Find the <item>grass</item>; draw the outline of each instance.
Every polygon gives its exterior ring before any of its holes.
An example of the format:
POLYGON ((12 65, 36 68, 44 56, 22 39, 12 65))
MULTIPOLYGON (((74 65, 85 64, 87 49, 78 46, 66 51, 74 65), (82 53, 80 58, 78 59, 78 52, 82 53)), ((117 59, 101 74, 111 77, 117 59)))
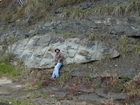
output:
POLYGON ((139 55, 140 53, 140 45, 136 45, 135 47, 134 45, 135 51, 135 53, 139 55))
POLYGON ((128 37, 124 36, 123 36, 119 38, 118 42, 117 49, 122 55, 125 54, 126 54, 126 51, 127 53, 130 47, 128 45, 129 41, 128 37))
POLYGON ((58 81, 59 85, 62 87, 68 80, 72 78, 71 75, 65 73, 61 75, 58 81))
POLYGON ((30 97, 35 98, 37 98, 41 96, 40 92, 36 91, 32 92, 30 97))
POLYGON ((12 58, 13 60, 14 55, 12 54, 7 54, 9 55, 4 55, 0 57, 0 63, 9 64, 11 60, 12 58))
POLYGON ((93 77, 92 77, 88 75, 88 76, 85 77, 85 79, 88 83, 89 82, 93 80, 93 77))
POLYGON ((127 76, 123 78, 124 83, 125 82, 129 82, 131 79, 127 76))
MULTIPOLYGON (((60 7, 65 6, 70 6, 86 1, 84 0, 52 0, 56 2, 56 6, 60 7)), ((88 1, 89 0, 87 0, 87 1, 88 1)))
POLYGON ((98 14, 103 14, 101 15, 106 14, 107 15, 112 13, 112 11, 116 8, 112 6, 107 6, 109 5, 105 6, 102 6, 96 7, 90 11, 93 11, 93 13, 98 14))
POLYGON ((139 1, 137 0, 130 0, 128 3, 124 4, 122 4, 114 6, 108 6, 110 5, 98 7, 93 10, 95 13, 100 14, 110 14, 118 16, 123 16, 127 15, 131 13, 138 13, 138 5, 140 5, 139 1))
POLYGON ((14 105, 39 105, 28 100, 24 100, 14 99, 10 99, 5 101, 0 101, 0 105, 2 102, 2 105, 11 105, 9 104, 14 105))
MULTIPOLYGON (((10 20, 25 19, 26 19, 29 24, 44 20, 51 19, 55 18, 54 17, 54 14, 51 14, 57 9, 61 7, 68 7, 61 13, 61 17, 59 18, 66 19, 70 19, 81 18, 86 17, 92 15, 112 15, 121 16, 125 16, 132 13, 136 13, 140 14, 139 9, 140 2, 137 0, 131 0, 127 3, 126 4, 122 4, 114 6, 106 5, 96 6, 98 7, 85 9, 84 10, 80 8, 73 8, 72 6, 86 1, 84 0, 39 0, 41 1, 35 0, 29 0, 31 1, 27 1, 24 6, 20 7, 19 8, 15 10, 16 9, 9 9, 8 12, 2 13, 4 15, 1 15, 1 19, 7 22, 10 20)), ((9 0, 5 0, 1 2, 0 3, 0 9, 2 9, 7 6, 8 6, 10 2, 7 1, 9 0)), ((90 0, 86 0, 88 1, 90 0)))
POLYGON ((14 60, 15 55, 11 52, 14 52, 11 50, 11 46, 15 41, 16 40, 15 37, 11 36, 7 37, 5 37, 1 39, 0 44, 2 48, 0 51, 0 56, 1 54, 0 59, 0 63, 9 64, 10 64, 12 60, 14 60))
POLYGON ((105 5, 94 7, 96 8, 84 9, 84 10, 80 8, 68 8, 61 14, 61 18, 68 19, 83 18, 88 17, 86 16, 97 15, 110 15, 121 16, 125 16, 130 14, 131 13, 136 13, 140 14, 138 8, 138 7, 140 4, 138 1, 139 0, 133 0, 129 1, 129 2, 125 4, 115 5, 116 6, 105 5))
POLYGON ((19 75, 19 71, 13 66, 5 64, 0 64, 0 76, 6 75, 14 77, 18 75, 19 75))
POLYGON ((8 28, 7 25, 3 25, 2 28, 2 30, 6 30, 8 28))
POLYGON ((103 41, 104 42, 108 40, 110 37, 111 39, 111 36, 106 34, 101 35, 99 34, 91 34, 93 33, 89 34, 88 38, 92 41, 97 40, 103 41))
POLYGON ((72 33, 67 32, 63 32, 63 33, 59 35, 66 39, 69 38, 73 38, 75 35, 72 33))

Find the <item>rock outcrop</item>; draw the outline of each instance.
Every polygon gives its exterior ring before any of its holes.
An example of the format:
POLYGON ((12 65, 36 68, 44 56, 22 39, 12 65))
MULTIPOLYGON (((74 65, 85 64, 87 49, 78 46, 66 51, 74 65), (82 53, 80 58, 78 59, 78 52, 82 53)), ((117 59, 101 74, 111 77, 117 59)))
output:
POLYGON ((31 38, 23 39, 25 40, 20 40, 11 46, 11 51, 24 61, 25 65, 26 65, 30 68, 50 68, 54 66, 54 58, 55 54, 54 50, 55 48, 59 48, 64 55, 65 58, 64 63, 64 64, 77 63, 83 63, 90 62, 95 60, 99 60, 103 59, 107 56, 109 56, 111 58, 119 56, 119 53, 115 50, 107 47, 103 45, 101 41, 97 40, 95 41, 91 41, 87 39, 82 39, 82 40, 78 38, 73 38, 65 39, 61 37, 53 37, 49 35, 45 35, 41 36, 35 36, 31 38))

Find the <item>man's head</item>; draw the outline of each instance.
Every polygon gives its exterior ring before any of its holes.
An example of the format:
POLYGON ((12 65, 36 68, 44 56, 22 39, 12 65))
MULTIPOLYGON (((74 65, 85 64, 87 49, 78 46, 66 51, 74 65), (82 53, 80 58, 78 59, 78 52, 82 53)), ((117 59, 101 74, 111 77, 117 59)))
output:
POLYGON ((60 49, 56 48, 55 51, 57 53, 61 52, 60 51, 60 49))

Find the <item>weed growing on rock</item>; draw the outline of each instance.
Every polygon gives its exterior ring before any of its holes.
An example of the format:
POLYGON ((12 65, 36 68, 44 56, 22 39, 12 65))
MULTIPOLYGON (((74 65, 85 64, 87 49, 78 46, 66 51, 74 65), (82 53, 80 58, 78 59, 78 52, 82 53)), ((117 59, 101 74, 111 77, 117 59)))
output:
POLYGON ((70 0, 72 1, 68 0, 58 0, 57 2, 56 0, 56 4, 58 7, 65 6, 69 6, 77 4, 82 2, 86 0, 70 0))
POLYGON ((140 4, 138 1, 139 0, 131 0, 131 1, 125 4, 122 4, 114 6, 107 5, 103 6, 99 6, 94 8, 86 9, 77 8, 67 9, 62 13, 61 14, 61 18, 69 19, 73 19, 86 17, 94 14, 95 16, 95 14, 98 15, 110 15, 121 16, 125 16, 131 13, 138 13, 138 7, 140 4))
POLYGON ((112 6, 100 6, 95 8, 94 7, 93 12, 96 14, 103 14, 101 15, 105 14, 108 15, 106 14, 111 14, 114 9, 114 7, 112 6))
POLYGON ((75 36, 75 35, 71 33, 64 32, 61 34, 59 35, 66 39, 69 38, 71 38, 75 36))
POLYGON ((42 95, 38 92, 36 91, 30 94, 32 95, 29 97, 36 98, 37 98, 41 96, 42 95))
POLYGON ((129 43, 129 39, 125 36, 123 36, 119 39, 118 43, 117 48, 119 52, 123 55, 127 53, 129 51, 130 47, 128 44, 129 43))
POLYGON ((41 89, 42 88, 42 84, 41 83, 36 85, 36 89, 41 89))
POLYGON ((111 57, 112 58, 110 54, 106 54, 105 56, 104 54, 104 59, 109 61, 110 59, 111 61, 111 57))
POLYGON ((140 4, 138 0, 131 0, 131 1, 125 4, 118 5, 114 6, 108 6, 110 5, 97 7, 93 9, 94 13, 99 14, 112 14, 118 16, 123 16, 127 15, 131 13, 138 13, 138 7, 140 4))
POLYGON ((102 34, 91 34, 87 37, 92 41, 98 40, 101 41, 105 44, 107 43, 108 39, 109 39, 113 38, 109 35, 107 34, 100 35, 102 34))
MULTIPOLYGON (((21 6, 22 7, 17 6, 17 11, 15 7, 14 10, 9 10, 9 11, 4 13, 0 18, 1 19, 7 22, 11 20, 24 19, 25 19, 27 23, 32 24, 34 24, 36 20, 37 22, 41 20, 53 19, 54 18, 53 14, 51 17, 51 13, 58 9, 58 8, 63 7, 69 7, 63 11, 59 16, 63 19, 70 19, 81 18, 97 14, 108 15, 106 14, 113 15, 111 14, 118 16, 123 16, 127 15, 131 13, 136 13, 140 14, 139 12, 139 8, 138 8, 140 4, 138 0, 129 0, 131 1, 125 4, 122 4, 114 6, 107 5, 103 6, 99 6, 94 8, 89 8, 85 9, 79 8, 72 8, 72 6, 77 4, 80 3, 85 2, 85 0, 48 0, 41 0, 39 1, 35 0, 31 0, 29 1, 25 1, 25 5, 21 6)), ((9 5, 11 3, 6 0, 5 0, 0 3, 0 10, 9 5)), ((86 0, 88 1, 90 0, 86 0)))
POLYGON ((138 45, 134 47, 135 49, 135 53, 139 55, 140 53, 140 45, 138 45))
POLYGON ((123 77, 123 81, 125 82, 129 82, 131 79, 128 77, 123 77))
POLYGON ((0 43, 1 47, 0 53, 1 55, 0 59, 0 63, 8 64, 12 63, 11 62, 15 57, 16 56, 12 53, 13 51, 11 47, 11 46, 15 41, 16 40, 14 36, 13 37, 12 35, 8 37, 6 36, 2 38, 1 39, 0 43))
POLYGON ((45 100, 48 96, 46 93, 42 93, 41 95, 45 100))
POLYGON ((7 29, 7 25, 3 25, 2 28, 3 31, 7 29))
POLYGON ((88 76, 85 77, 85 79, 88 83, 89 82, 93 80, 93 77, 92 77, 88 75, 88 76))
POLYGON ((66 81, 67 82, 70 78, 71 80, 71 75, 67 74, 65 74, 65 73, 61 75, 58 81, 58 82, 60 85, 62 87, 66 81))

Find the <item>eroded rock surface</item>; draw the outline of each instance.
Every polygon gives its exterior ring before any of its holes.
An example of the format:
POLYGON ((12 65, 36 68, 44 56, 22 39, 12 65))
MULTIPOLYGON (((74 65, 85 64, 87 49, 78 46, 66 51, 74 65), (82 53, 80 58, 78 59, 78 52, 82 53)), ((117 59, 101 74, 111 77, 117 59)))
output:
POLYGON ((53 37, 49 35, 44 35, 42 36, 36 36, 29 39, 29 38, 22 40, 20 40, 13 45, 11 51, 24 61, 25 64, 30 68, 50 68, 54 66, 54 58, 55 54, 54 50, 55 48, 59 48, 64 55, 65 59, 64 60, 64 64, 77 63, 82 63, 91 62, 91 61, 104 59, 106 56, 110 56, 110 58, 116 57, 120 55, 119 54, 116 50, 109 48, 102 44, 102 42, 97 40, 95 41, 91 41, 87 39, 84 39, 82 40, 78 38, 73 38, 65 39, 61 37, 53 37))
POLYGON ((12 81, 5 77, 1 78, 0 79, 0 95, 9 95, 16 90, 22 88, 22 85, 19 85, 15 83, 12 83, 12 81))

